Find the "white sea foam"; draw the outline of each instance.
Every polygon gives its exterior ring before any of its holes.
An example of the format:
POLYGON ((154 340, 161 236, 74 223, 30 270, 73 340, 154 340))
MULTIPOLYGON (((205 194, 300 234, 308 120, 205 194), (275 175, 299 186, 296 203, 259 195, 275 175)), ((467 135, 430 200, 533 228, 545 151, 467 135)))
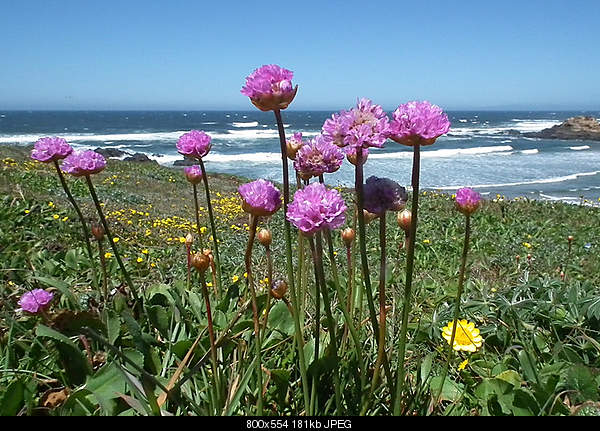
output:
POLYGON ((234 122, 232 123, 233 127, 245 128, 254 127, 258 127, 259 123, 257 121, 253 121, 251 122, 234 122))
MULTIPOLYGON (((555 177, 518 182, 506 183, 491 184, 487 184, 469 185, 464 187, 477 188, 502 187, 520 186, 524 185, 539 184, 555 183, 578 179, 579 177, 588 176, 592 176, 600 174, 600 171, 593 171, 591 172, 587 172, 577 173, 565 176, 555 177)), ((456 188, 456 186, 444 186, 440 187, 433 187, 443 190, 451 190, 456 188)))
POLYGON ((527 149, 529 150, 525 150, 519 151, 523 154, 535 154, 539 153, 539 150, 537 149, 527 149))
POLYGON ((569 147, 569 149, 576 151, 586 150, 591 148, 591 147, 587 145, 582 145, 584 146, 577 146, 569 147))
MULTIPOLYGON (((513 147, 509 146, 490 146, 486 147, 458 148, 451 149, 427 150, 421 152, 421 158, 438 158, 453 157, 459 155, 473 155, 497 153, 501 153, 513 150, 513 147)), ((369 154, 369 159, 399 159, 412 158, 413 155, 411 151, 401 151, 403 152, 385 153, 379 153, 369 154)))
POLYGON ((113 134, 42 134, 0 135, 0 143, 15 144, 32 144, 42 137, 51 135, 60 137, 65 139, 69 142, 94 142, 117 141, 162 141, 167 140, 177 141, 178 138, 188 131, 175 131, 171 132, 160 132, 113 134))

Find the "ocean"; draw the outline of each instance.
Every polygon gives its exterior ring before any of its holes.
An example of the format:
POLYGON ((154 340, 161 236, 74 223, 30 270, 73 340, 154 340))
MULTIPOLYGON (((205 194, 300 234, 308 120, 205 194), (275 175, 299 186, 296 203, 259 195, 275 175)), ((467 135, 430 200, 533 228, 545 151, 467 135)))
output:
MULTIPOLYGON (((584 115, 600 118, 600 112, 484 111, 450 111, 451 130, 448 134, 438 139, 434 145, 423 147, 421 165, 421 188, 451 193, 463 186, 473 187, 485 196, 503 195, 509 198, 520 196, 543 200, 557 200, 578 204, 584 202, 599 204, 600 194, 600 142, 569 140, 551 140, 522 137, 520 133, 540 131, 573 116, 584 115)), ((43 136, 62 136, 77 148, 107 147, 145 154, 162 165, 169 166, 182 157, 177 153, 175 145, 179 136, 192 129, 203 130, 212 137, 213 148, 205 160, 208 171, 281 181, 281 171, 278 135, 274 114, 254 111, 167 111, 0 111, 0 145, 30 145, 43 136)), ((383 149, 371 149, 365 168, 365 178, 371 175, 390 178, 407 187, 410 183, 412 158, 411 149, 388 140, 383 149)), ((300 131, 306 139, 318 134, 323 123, 334 112, 326 111, 296 111, 286 110, 282 112, 287 136, 300 131)), ((353 166, 346 162, 339 171, 325 178, 330 185, 353 186, 353 166)))

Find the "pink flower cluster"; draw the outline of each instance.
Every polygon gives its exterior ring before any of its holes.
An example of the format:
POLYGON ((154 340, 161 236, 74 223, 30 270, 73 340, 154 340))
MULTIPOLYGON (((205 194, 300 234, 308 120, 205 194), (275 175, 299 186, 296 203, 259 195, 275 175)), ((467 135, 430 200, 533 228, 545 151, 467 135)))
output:
POLYGON ((255 216, 269 216, 275 213, 281 206, 281 195, 279 190, 270 182, 263 179, 259 179, 242 185, 237 189, 243 200, 242 207, 245 211, 255 216))
POLYGON ((470 215, 476 211, 480 205, 481 201, 481 195, 477 192, 470 188, 462 188, 457 191, 455 200, 456 208, 462 213, 466 215, 470 215))
POLYGON ((331 119, 326 120, 322 128, 323 134, 327 140, 339 146, 343 146, 360 147, 364 148, 373 147, 381 148, 387 138, 389 124, 389 120, 386 114, 380 106, 374 104, 369 100, 364 98, 359 100, 356 106, 349 111, 342 111, 337 114, 333 114, 331 119))
POLYGON ((390 124, 389 133, 389 138, 401 144, 412 146, 416 143, 422 145, 432 145, 438 137, 448 132, 450 128, 450 123, 447 116, 441 108, 426 101, 421 102, 413 101, 399 106, 393 113, 393 120, 390 124))
POLYGON ((252 103, 262 111, 266 111, 287 108, 294 98, 298 87, 293 87, 291 81, 293 77, 293 72, 274 64, 270 65, 265 65, 257 69, 250 75, 246 79, 245 85, 240 92, 249 97, 252 103))
POLYGON ((15 311, 25 311, 30 313, 35 314, 48 308, 53 298, 53 293, 46 291, 42 289, 34 289, 34 290, 24 293, 18 302, 20 308, 15 311))
POLYGON ((83 176, 88 176, 102 171, 106 165, 106 160, 102 155, 91 150, 87 150, 85 151, 75 151, 65 158, 61 166, 62 170, 76 177, 83 176))
POLYGON ((73 148, 69 145, 65 139, 57 137, 46 137, 38 140, 35 144, 30 157, 41 162, 50 162, 63 159, 73 152, 73 148))
POLYGON ((301 178, 307 180, 313 177, 317 177, 326 173, 333 173, 339 169, 344 159, 344 154, 341 149, 323 137, 323 135, 318 135, 301 147, 297 152, 294 163, 294 167, 301 178))
POLYGON ((201 168, 199 165, 192 165, 194 166, 189 166, 184 168, 184 173, 188 181, 193 184, 198 184, 202 181, 203 175, 201 168))
POLYGON ((323 184, 315 183, 298 190, 294 195, 293 202, 289 205, 287 213, 287 219, 302 232, 307 235, 311 235, 325 228, 333 230, 341 226, 345 220, 345 212, 347 208, 341 195, 337 190, 333 189, 328 190, 323 184))
POLYGON ((177 150, 182 155, 198 159, 201 159, 207 155, 211 148, 211 137, 203 131, 191 130, 180 137, 176 145, 177 150))

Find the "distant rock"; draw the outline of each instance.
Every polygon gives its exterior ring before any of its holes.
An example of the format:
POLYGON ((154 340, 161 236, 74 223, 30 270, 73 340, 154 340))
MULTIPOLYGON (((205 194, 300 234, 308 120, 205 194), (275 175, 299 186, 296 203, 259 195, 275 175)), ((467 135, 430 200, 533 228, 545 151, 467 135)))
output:
POLYGON ((190 166, 198 164, 198 161, 192 158, 185 158, 181 160, 176 160, 173 164, 173 166, 190 166))
POLYGON ((94 150, 95 152, 100 154, 106 158, 117 157, 121 157, 131 153, 114 148, 101 148, 99 147, 94 150))
POLYGON ((549 139, 580 140, 591 140, 600 141, 600 124, 595 118, 591 117, 580 116, 570 118, 558 125, 543 130, 539 132, 526 133, 522 136, 549 139))
POLYGON ((146 154, 140 153, 136 153, 131 156, 125 158, 124 161, 137 162, 148 162, 157 163, 156 161, 149 158, 146 154))

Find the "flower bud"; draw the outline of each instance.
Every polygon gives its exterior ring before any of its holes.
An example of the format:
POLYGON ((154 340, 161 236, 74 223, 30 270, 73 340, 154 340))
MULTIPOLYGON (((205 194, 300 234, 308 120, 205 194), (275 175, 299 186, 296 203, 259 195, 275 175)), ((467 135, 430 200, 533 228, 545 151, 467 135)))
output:
POLYGON ((397 216, 397 220, 398 226, 406 232, 409 232, 412 221, 412 212, 408 209, 404 209, 403 211, 399 212, 397 216))
POLYGON ((210 257, 203 253, 194 253, 192 256, 191 261, 191 265, 195 268, 200 272, 202 273, 206 271, 210 265, 210 257))
POLYGON ((286 140, 286 154, 289 159, 295 160, 297 153, 304 144, 302 140, 302 133, 295 133, 292 137, 286 140))
POLYGON ((280 280, 276 280, 272 283, 270 293, 273 298, 278 299, 282 299, 285 295, 287 291, 288 287, 287 283, 283 280, 279 279, 280 280))
POLYGON ((568 242, 571 243, 574 239, 575 238, 571 235, 570 234, 567 238, 568 242))
POLYGON ((193 242, 193 235, 190 233, 188 233, 185 238, 185 243, 187 248, 189 249, 191 246, 193 242))
POLYGON ((198 184, 202 181, 203 175, 201 168, 199 165, 195 165, 184 168, 184 173, 188 181, 193 184, 198 184))
POLYGON ((272 241, 272 236, 271 232, 267 229, 260 229, 260 230, 257 235, 257 238, 260 243, 266 248, 267 248, 271 245, 272 241))
POLYGON ((365 209, 363 209, 364 218, 365 224, 368 224, 380 216, 378 215, 370 212, 365 209))
POLYGON ((97 223, 93 223, 91 227, 91 231, 94 237, 97 241, 101 241, 104 237, 105 232, 103 227, 97 223))
POLYGON ((356 236, 355 230, 349 227, 347 228, 346 228, 341 231, 341 235, 342 239, 347 247, 350 247, 356 236))

